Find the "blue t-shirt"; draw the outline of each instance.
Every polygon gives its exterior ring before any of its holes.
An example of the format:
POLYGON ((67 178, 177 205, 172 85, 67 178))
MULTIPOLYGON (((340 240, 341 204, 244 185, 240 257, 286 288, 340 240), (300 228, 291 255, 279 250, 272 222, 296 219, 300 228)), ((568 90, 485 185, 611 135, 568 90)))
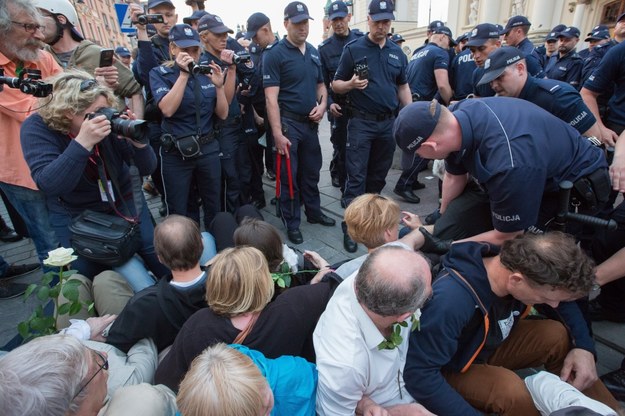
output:
POLYGON ((413 56, 407 66, 406 73, 411 92, 414 94, 419 94, 421 100, 425 101, 429 101, 433 99, 438 90, 438 86, 435 77, 434 71, 438 69, 443 69, 447 71, 449 68, 449 55, 447 51, 435 44, 430 42, 421 50, 413 56))
POLYGON ((524 230, 536 225, 543 194, 557 192, 561 181, 568 180, 572 182, 601 168, 607 168, 607 163, 601 149, 593 146, 568 124, 530 102, 516 98, 493 97, 476 100, 464 100, 453 106, 452 110, 462 130, 462 146, 460 151, 450 154, 446 160, 447 172, 454 175, 471 174, 487 191, 490 202, 493 225, 496 230, 503 232, 514 232, 524 230))
POLYGON ((322 64, 322 69, 325 85, 330 94, 328 102, 328 106, 335 101, 336 94, 331 91, 330 84, 333 79, 334 79, 344 47, 348 43, 364 35, 362 32, 355 30, 350 30, 347 36, 339 36, 335 34, 322 42, 318 47, 320 59, 322 64))
POLYGON ((473 73, 477 67, 469 49, 466 49, 455 56, 450 66, 449 76, 450 80, 450 84, 454 92, 452 100, 461 100, 473 92, 473 83, 472 81, 473 73))
MULTIPOLYGON (((164 117, 161 126, 163 132, 171 134, 179 138, 196 134, 205 135, 211 133, 213 129, 213 114, 216 103, 216 88, 207 75, 199 74, 189 76, 180 105, 175 113, 170 117, 164 117), (194 87, 197 82, 200 86, 200 120, 199 133, 196 119, 196 103, 194 87)), ((150 71, 150 83, 152 94, 157 105, 171 89, 180 75, 180 69, 176 63, 173 67, 161 66, 154 68, 150 71)))
POLYGON ((285 37, 276 44, 268 46, 263 55, 263 88, 278 86, 280 88, 278 98, 280 108, 306 117, 317 104, 317 85, 323 82, 320 59, 317 51, 311 44, 306 43, 305 54, 301 53, 300 49, 292 44, 285 37))
POLYGON ((545 74, 547 78, 566 82, 578 89, 582 88, 580 84, 583 65, 583 60, 578 56, 576 52, 572 51, 560 58, 559 53, 554 53, 550 58, 545 70, 545 74))
POLYGON ((580 134, 590 129, 597 120, 583 101, 578 91, 569 84, 559 81, 548 79, 540 79, 529 77, 518 98, 530 101, 574 127, 580 134))
POLYGON ((398 90, 399 86, 407 83, 406 73, 407 57, 398 45, 388 39, 382 48, 377 44, 371 41, 368 36, 364 36, 347 44, 339 62, 339 66, 334 79, 348 81, 353 77, 355 64, 368 64, 369 80, 368 87, 363 90, 353 89, 349 93, 351 104, 356 110, 371 114, 377 114, 393 112, 397 110, 399 106, 398 90))
POLYGON ((625 42, 624 42, 610 48, 595 71, 588 79, 584 85, 585 88, 597 93, 611 93, 614 88, 613 96, 608 103, 610 110, 608 117, 608 121, 621 125, 625 125, 625 42))

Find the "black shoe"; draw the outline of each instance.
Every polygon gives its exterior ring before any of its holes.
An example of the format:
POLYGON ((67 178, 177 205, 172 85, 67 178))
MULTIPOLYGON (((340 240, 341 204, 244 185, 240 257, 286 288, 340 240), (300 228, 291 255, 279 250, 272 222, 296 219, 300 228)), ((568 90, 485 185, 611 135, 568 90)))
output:
POLYGON ((317 217, 307 217, 307 222, 313 224, 320 224, 324 226, 333 226, 337 223, 336 222, 335 220, 322 213, 317 217))
POLYGON ((250 203, 255 207, 255 208, 259 210, 265 207, 266 206, 266 202, 264 198, 263 199, 255 200, 250 203))
POLYGON ((29 285, 21 283, 10 283, 6 284, 0 284, 0 299, 9 299, 17 297, 24 294, 29 285))
POLYGON ((423 246, 419 249, 424 252, 438 254, 444 254, 448 252, 451 246, 452 240, 443 240, 435 237, 430 233, 423 227, 419 227, 419 231, 423 234, 425 240, 423 246))
POLYGON ((271 198, 270 203, 272 205, 276 205, 277 203, 277 199, 278 198, 275 197, 271 198))
POLYGON ((9 266, 7 270, 3 276, 0 276, 0 281, 7 281, 7 280, 23 276, 37 270, 41 267, 39 263, 32 263, 30 264, 24 264, 18 265, 14 264, 9 266))
POLYGON ((600 378, 603 382, 607 388, 617 400, 621 401, 625 401, 625 369, 619 369, 604 375, 600 378))
POLYGON ((595 299, 589 303, 588 308, 588 315, 592 321, 609 321, 621 323, 625 323, 625 312, 617 311, 612 311, 605 308, 601 305, 599 301, 595 299))
POLYGON ((407 190, 401 191, 397 189, 394 189, 393 192, 397 195, 404 199, 407 202, 411 203, 415 203, 415 204, 420 202, 420 198, 416 195, 414 193, 412 190, 407 190))
POLYGON ((440 209, 438 207, 436 210, 425 217, 424 222, 425 225, 431 225, 435 224, 437 220, 441 217, 440 209))
POLYGON ((426 185, 422 183, 417 180, 417 181, 414 182, 412 186, 412 190, 418 190, 426 188, 426 185))
POLYGON ((344 247, 344 248, 347 252, 352 253, 356 252, 358 248, 358 246, 356 242, 352 240, 348 233, 344 233, 343 243, 344 247))
POLYGON ((290 241, 294 244, 299 244, 303 243, 303 237, 301 231, 298 229, 292 229, 294 230, 289 230, 287 231, 287 235, 290 241))
POLYGON ((0 232, 0 240, 4 242, 15 242, 21 240, 23 237, 18 234, 12 229, 8 227, 1 229, 0 232))
POLYGON ((338 177, 334 176, 331 179, 332 186, 338 188, 340 188, 340 181, 338 177))
POLYGON ((271 170, 267 170, 265 174, 266 178, 272 181, 276 179, 276 173, 271 170))

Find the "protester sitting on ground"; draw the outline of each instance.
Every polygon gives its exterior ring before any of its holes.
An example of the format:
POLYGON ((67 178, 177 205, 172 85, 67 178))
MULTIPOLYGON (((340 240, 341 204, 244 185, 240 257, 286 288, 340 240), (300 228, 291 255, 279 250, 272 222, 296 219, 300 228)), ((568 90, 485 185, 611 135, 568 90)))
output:
POLYGON ((157 383, 162 383, 175 390, 194 359, 207 347, 219 342, 242 344, 260 351, 270 359, 285 355, 301 356, 314 363, 315 356, 312 344, 312 333, 317 322, 336 286, 336 282, 332 280, 309 286, 294 287, 286 291, 270 303, 274 290, 274 284, 268 268, 266 259, 260 251, 251 247, 235 247, 217 254, 211 266, 207 282, 206 297, 209 307, 202 309, 189 318, 177 336, 169 353, 159 365, 155 378, 157 383))
MULTIPOLYGON (((111 325, 103 340, 125 352, 129 351, 132 346, 142 338, 153 338, 159 353, 172 344, 178 332, 189 317, 202 308, 206 307, 205 295, 206 287, 206 273, 200 265, 200 259, 205 261, 216 253, 209 233, 203 233, 206 237, 204 241, 210 243, 205 246, 197 224, 189 218, 172 214, 156 227, 154 235, 154 246, 159 260, 173 271, 171 275, 160 280, 157 284, 143 290, 132 297, 111 325)), ((72 326, 83 333, 82 339, 88 339, 93 327, 101 324, 105 317, 101 317, 78 322, 74 322, 72 326)), ((98 294, 102 296, 112 296, 113 292, 98 294)), ((118 287, 114 288, 118 293, 124 291, 118 287)))
MULTIPOLYGON (((110 89, 99 84, 87 72, 71 69, 49 80, 53 86, 53 94, 41 99, 39 112, 26 119, 21 128, 21 141, 25 159, 29 166, 34 181, 47 198, 50 222, 62 247, 71 247, 70 223, 87 209, 108 214, 133 217, 136 213, 128 164, 133 160, 141 175, 150 174, 156 165, 155 154, 149 145, 130 139, 122 139, 112 131, 110 118, 98 112, 102 109, 114 107, 118 102, 110 89), (114 211, 100 183, 98 168, 103 162, 109 182, 106 187, 114 201, 114 211)), ((155 283, 147 272, 145 266, 159 279, 170 271, 157 260, 153 244, 153 227, 148 207, 141 192, 140 232, 143 245, 137 253, 145 263, 132 259, 124 265, 116 268, 129 282, 134 291, 138 291, 155 283)), ((80 273, 91 278, 109 267, 80 257, 71 265, 80 273)))
POLYGON ((315 416, 315 403, 314 399, 317 382, 317 372, 314 364, 308 362, 301 357, 283 356, 273 359, 268 359, 261 353, 241 345, 227 345, 220 343, 207 348, 195 359, 180 386, 177 401, 180 412, 185 416, 204 416, 209 415, 232 416, 284 415, 295 416, 315 416))

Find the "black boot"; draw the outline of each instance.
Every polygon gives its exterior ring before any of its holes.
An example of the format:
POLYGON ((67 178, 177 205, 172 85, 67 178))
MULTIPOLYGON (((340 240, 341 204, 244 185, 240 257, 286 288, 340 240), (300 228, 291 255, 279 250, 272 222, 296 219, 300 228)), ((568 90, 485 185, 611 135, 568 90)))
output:
POLYGON ((344 248, 347 252, 352 253, 356 252, 358 248, 358 246, 356 242, 352 240, 347 231, 347 226, 344 220, 341 224, 344 235, 343 240, 344 248))
POLYGON ((453 241, 451 240, 443 240, 435 237, 430 233, 423 227, 419 227, 419 231, 421 232, 424 237, 424 243, 420 250, 424 252, 439 254, 444 254, 448 252, 450 248, 453 241))

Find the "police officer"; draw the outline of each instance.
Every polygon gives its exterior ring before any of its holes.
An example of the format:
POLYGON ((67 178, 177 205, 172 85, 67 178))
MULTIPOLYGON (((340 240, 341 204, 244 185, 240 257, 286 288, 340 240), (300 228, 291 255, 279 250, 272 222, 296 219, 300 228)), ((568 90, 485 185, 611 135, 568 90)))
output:
POLYGON ((477 67, 473 58, 470 50, 466 45, 468 41, 470 33, 469 32, 462 35, 455 40, 457 44, 462 45, 462 49, 458 52, 450 64, 449 75, 451 87, 454 93, 452 99, 454 101, 465 99, 468 95, 473 93, 472 75, 477 67))
MULTIPOLYGON (((250 75, 253 70, 253 64, 249 61, 235 65, 228 66, 221 59, 222 53, 230 54, 234 51, 228 48, 228 33, 234 32, 225 25, 219 16, 208 13, 199 20, 198 26, 200 37, 204 47, 204 51, 199 59, 201 64, 215 63, 223 68, 228 68, 230 72, 226 78, 225 89, 226 96, 230 102, 227 120, 218 121, 216 125, 220 147, 220 155, 222 174, 222 194, 224 202, 220 205, 223 211, 233 212, 249 199, 249 194, 244 195, 244 184, 249 184, 250 178, 249 161, 244 133, 242 127, 240 106, 235 93, 239 68, 244 77, 250 75)), ((231 45, 240 51, 244 48, 232 41, 231 45)))
POLYGON ((589 33, 585 41, 589 43, 589 48, 579 52, 579 56, 583 58, 584 62, 582 70, 582 85, 594 71, 609 48, 617 43, 610 39, 610 35, 609 30, 600 29, 593 32, 589 33), (581 54, 585 51, 585 56, 581 54), (600 47, 605 45, 608 47, 600 47))
POLYGON ((529 76, 526 65, 525 55, 518 49, 506 46, 498 49, 491 53, 488 58, 488 67, 479 83, 482 84, 489 83, 498 96, 517 97, 534 103, 572 126, 581 134, 587 137, 593 136, 598 137, 600 133, 596 120, 592 113, 584 103, 579 93, 570 85, 561 81, 546 79, 540 79, 529 76))
MULTIPOLYGON (((370 30, 368 34, 346 45, 342 54, 332 87, 334 92, 341 94, 348 93, 350 101, 346 163, 347 178, 342 201, 345 207, 356 197, 365 193, 379 193, 384 188, 386 176, 391 166, 395 146, 391 132, 395 117, 400 104, 404 106, 411 102, 411 95, 406 76, 407 57, 399 47, 387 39, 387 34, 394 19, 394 5, 392 1, 380 0, 372 0, 369 5, 367 22, 370 30)), ((355 252, 357 247, 347 233, 347 227, 343 222, 344 246, 348 252, 355 252)))
MULTIPOLYGON (((165 64, 153 69, 150 73, 150 83, 155 102, 163 114, 162 130, 163 134, 161 150, 163 182, 168 213, 189 216, 187 203, 193 185, 197 183, 197 191, 202 201, 204 213, 204 224, 207 228, 219 209, 221 176, 219 156, 219 144, 215 137, 213 126, 216 119, 226 119, 228 112, 228 104, 224 88, 224 74, 220 66, 214 63, 209 64, 210 73, 198 73, 191 68, 200 61, 200 35, 188 25, 182 24, 171 28, 169 35, 171 55, 174 59, 174 64, 165 64)), ((224 60, 233 58, 231 52, 229 57, 223 56, 224 60)))
POLYGON ((534 45, 527 37, 531 24, 525 16, 513 16, 508 20, 505 29, 500 33, 504 35, 504 39, 507 45, 515 47, 522 51, 524 53, 527 65, 527 68, 531 76, 544 77, 542 67, 539 56, 534 51, 534 45))
POLYGON ((475 63, 477 66, 472 75, 473 95, 480 97, 487 97, 494 96, 495 93, 490 86, 485 84, 480 86, 477 85, 483 75, 484 69, 484 64, 489 54, 496 49, 501 47, 500 32, 496 25, 488 23, 484 23, 476 26, 471 32, 467 45, 471 52, 475 63))
MULTIPOLYGON (((489 196, 481 208, 490 214, 494 229, 486 229, 468 239, 499 244, 527 230, 545 230, 547 223, 559 212, 558 199, 559 183, 564 179, 593 190, 588 195, 576 194, 581 204, 579 210, 594 214, 608 197, 610 185, 606 160, 601 149, 581 138, 579 133, 566 123, 533 104, 519 99, 504 97, 491 97, 478 100, 464 100, 455 105, 450 111, 435 101, 414 103, 401 111, 394 128, 394 134, 400 147, 408 151, 415 151, 422 157, 436 159, 446 158, 446 167, 441 205, 442 221, 451 202, 455 200, 464 192, 470 173, 489 196)), ((461 211, 461 217, 474 219, 472 214, 461 211)), ((455 218, 457 227, 464 226, 459 219, 455 218)))
POLYGON ((575 53, 575 48, 579 40, 580 31, 576 27, 570 26, 558 33, 558 53, 553 55, 549 60, 545 69, 545 73, 547 78, 564 81, 570 84, 579 90, 581 86, 580 84, 583 64, 583 60, 575 53))
MULTIPOLYGON (((431 101, 438 92, 444 103, 449 102, 453 93, 450 86, 448 73, 449 63, 449 55, 447 51, 453 41, 451 30, 445 26, 440 26, 434 29, 428 44, 412 57, 407 67, 406 72, 412 96, 412 101, 431 101)), ((417 178, 419 170, 428 162, 410 153, 403 152, 402 157, 402 173, 395 186, 393 192, 406 201, 412 203, 420 203, 420 198, 413 191, 413 183, 417 178)))
POLYGON ((285 160, 281 168, 280 210, 282 219, 287 228, 287 236, 292 243, 299 244, 304 241, 300 229, 300 197, 304 205, 308 222, 332 227, 336 221, 321 212, 318 184, 322 162, 322 158, 318 135, 318 125, 326 109, 327 93, 324 83, 318 52, 312 45, 306 42, 308 35, 310 18, 306 4, 295 1, 288 4, 284 11, 284 25, 287 31, 287 36, 266 51, 263 60, 263 81, 267 105, 267 113, 275 142, 276 150, 285 160), (292 168, 293 198, 289 194, 288 162, 292 168))
POLYGON ((536 53, 539 58, 541 66, 544 69, 550 57, 557 52, 557 44, 558 40, 557 37, 559 32, 566 29, 566 25, 560 24, 554 27, 546 36, 543 45, 536 47, 535 50, 536 53))
POLYGON ((193 28, 194 30, 198 30, 199 20, 203 17, 209 13, 204 10, 196 10, 191 14, 193 15, 183 18, 183 23, 187 24, 193 28))
POLYGON ((325 86, 330 93, 328 100, 328 119, 331 125, 331 135, 330 139, 333 145, 333 153, 330 170, 332 185, 344 189, 346 175, 345 170, 345 147, 347 139, 347 117, 344 113, 346 109, 346 96, 334 93, 331 89, 331 83, 334 78, 344 46, 349 42, 364 35, 359 31, 351 30, 348 25, 351 17, 346 3, 340 0, 329 4, 328 9, 328 15, 333 31, 333 35, 322 42, 319 46, 319 55, 321 60, 325 86))

